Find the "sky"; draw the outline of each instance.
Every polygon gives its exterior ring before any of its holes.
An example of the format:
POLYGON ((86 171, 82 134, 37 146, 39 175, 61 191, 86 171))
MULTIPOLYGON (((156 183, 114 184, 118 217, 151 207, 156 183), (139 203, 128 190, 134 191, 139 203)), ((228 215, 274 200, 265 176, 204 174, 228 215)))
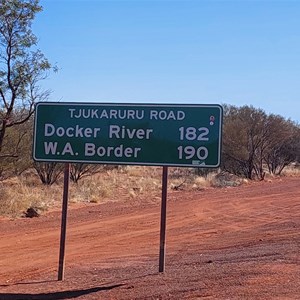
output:
POLYGON ((299 123, 300 115, 300 0, 270 1, 241 0, 239 1, 189 0, 40 0, 44 10, 37 15, 32 27, 39 41, 38 46, 53 65, 57 65, 59 72, 50 74, 42 83, 43 87, 52 91, 49 100, 64 102, 158 103, 207 104, 229 104, 238 106, 251 105, 267 112, 281 115, 299 123))

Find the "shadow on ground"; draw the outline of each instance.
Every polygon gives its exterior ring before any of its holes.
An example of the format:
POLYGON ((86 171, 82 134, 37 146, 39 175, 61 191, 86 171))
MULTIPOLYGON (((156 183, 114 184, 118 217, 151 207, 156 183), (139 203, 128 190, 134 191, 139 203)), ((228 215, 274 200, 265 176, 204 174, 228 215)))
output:
POLYGON ((71 290, 59 292, 43 293, 34 294, 16 293, 0 293, 0 299, 11 300, 56 300, 71 299, 97 292, 101 291, 105 291, 110 290, 121 286, 124 284, 115 284, 117 285, 103 286, 80 290, 71 290))

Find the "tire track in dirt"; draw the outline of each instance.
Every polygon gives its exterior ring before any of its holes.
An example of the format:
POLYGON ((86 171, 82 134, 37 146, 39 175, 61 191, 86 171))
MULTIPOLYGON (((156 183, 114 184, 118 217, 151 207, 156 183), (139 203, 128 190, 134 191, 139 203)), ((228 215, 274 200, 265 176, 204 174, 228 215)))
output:
MULTIPOLYGON (((170 191, 167 209, 167 270, 172 273, 157 275, 159 239, 160 204, 143 201, 120 203, 114 202, 96 205, 87 205, 70 209, 68 221, 67 240, 66 270, 69 279, 60 285, 47 282, 25 287, 30 292, 40 290, 47 292, 76 286, 84 290, 89 288, 93 282, 115 284, 124 282, 125 286, 86 297, 81 299, 119 299, 145 298, 164 295, 165 299, 183 299, 195 296, 218 299, 271 299, 266 296, 283 297, 293 297, 300 294, 299 272, 300 228, 300 178, 284 178, 266 182, 252 183, 234 188, 210 189, 202 191, 170 191), (99 272, 107 279, 99 279, 99 272)), ((60 212, 56 211, 35 219, 0 220, 0 229, 2 236, 0 247, 0 299, 4 292, 24 292, 25 286, 21 282, 55 280, 58 262, 60 224, 60 212)))

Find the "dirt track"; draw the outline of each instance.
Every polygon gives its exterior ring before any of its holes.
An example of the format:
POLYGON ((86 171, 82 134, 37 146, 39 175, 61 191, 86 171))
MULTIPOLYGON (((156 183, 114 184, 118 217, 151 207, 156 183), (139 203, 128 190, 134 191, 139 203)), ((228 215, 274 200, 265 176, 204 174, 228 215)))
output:
POLYGON ((50 300, 71 299, 300 299, 300 178, 285 178, 264 182, 247 184, 237 188, 211 189, 197 192, 173 191, 169 193, 168 200, 166 273, 158 274, 160 206, 158 199, 144 199, 95 205, 89 204, 78 208, 74 207, 69 210, 67 238, 65 282, 56 282, 58 261, 60 226, 60 212, 52 212, 35 219, 0 220, 1 241, 0 248, 0 300, 29 299, 50 300))

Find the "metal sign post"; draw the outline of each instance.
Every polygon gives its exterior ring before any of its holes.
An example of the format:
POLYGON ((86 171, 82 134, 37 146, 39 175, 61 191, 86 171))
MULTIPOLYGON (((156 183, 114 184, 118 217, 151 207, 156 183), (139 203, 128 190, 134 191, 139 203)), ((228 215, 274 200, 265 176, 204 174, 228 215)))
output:
POLYGON ((215 168, 219 167, 221 158, 221 139, 223 110, 221 106, 216 104, 146 104, 98 103, 41 102, 36 104, 33 141, 33 160, 40 162, 65 162, 63 203, 62 214, 58 280, 64 280, 64 265, 66 232, 70 163, 88 163, 103 164, 163 166, 160 237, 159 272, 164 272, 165 263, 167 186, 168 174, 168 166, 215 168))
POLYGON ((167 197, 167 192, 168 172, 168 168, 167 166, 163 166, 162 183, 162 192, 161 213, 160 234, 160 241, 159 262, 159 272, 164 272, 165 265, 166 241, 166 217, 167 197))
POLYGON ((68 202, 69 184, 70 168, 70 164, 66 162, 64 172, 64 181, 63 200, 62 207, 61 228, 60 245, 59 260, 58 277, 58 281, 60 281, 64 280, 64 275, 65 255, 66 231, 67 225, 67 216, 68 202))

